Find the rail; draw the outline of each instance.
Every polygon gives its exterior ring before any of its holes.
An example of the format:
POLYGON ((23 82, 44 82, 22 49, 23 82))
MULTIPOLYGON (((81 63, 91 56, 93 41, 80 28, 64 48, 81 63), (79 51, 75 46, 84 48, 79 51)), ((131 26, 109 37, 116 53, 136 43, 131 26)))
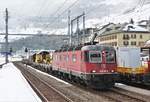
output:
POLYGON ((42 101, 47 102, 49 102, 49 99, 47 99, 48 96, 43 94, 31 80, 32 80, 31 77, 29 79, 29 75, 27 75, 27 73, 30 73, 30 76, 31 76, 37 79, 38 80, 40 81, 37 81, 43 84, 47 87, 51 89, 59 95, 60 95, 61 98, 62 96, 61 100, 63 100, 63 99, 67 102, 73 102, 73 100, 72 100, 66 96, 61 92, 59 91, 55 88, 49 84, 44 81, 40 78, 30 72, 31 71, 25 70, 25 68, 17 63, 14 63, 21 71, 22 72, 24 76, 27 80, 31 86, 39 96, 40 97, 42 101))

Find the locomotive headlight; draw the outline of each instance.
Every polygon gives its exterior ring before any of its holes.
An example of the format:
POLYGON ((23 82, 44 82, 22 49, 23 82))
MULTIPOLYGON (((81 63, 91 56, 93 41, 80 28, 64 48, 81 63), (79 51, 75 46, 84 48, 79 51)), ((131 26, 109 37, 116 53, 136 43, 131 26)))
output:
POLYGON ((97 71, 93 70, 92 69, 92 73, 95 73, 97 71))

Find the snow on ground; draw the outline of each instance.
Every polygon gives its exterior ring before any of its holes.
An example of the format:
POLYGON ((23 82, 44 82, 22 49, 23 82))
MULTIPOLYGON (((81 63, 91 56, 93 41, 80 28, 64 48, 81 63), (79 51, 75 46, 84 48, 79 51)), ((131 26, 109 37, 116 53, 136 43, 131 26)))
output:
MULTIPOLYGON (((10 61, 8 62, 15 61, 21 61, 22 59, 22 57, 20 56, 9 56, 8 60, 10 61)), ((5 63, 5 56, 0 55, 0 65, 5 63)))
POLYGON ((116 87, 126 90, 137 93, 145 95, 150 96, 150 91, 145 89, 139 88, 138 88, 131 86, 120 83, 115 83, 115 87, 116 87))
MULTIPOLYGON (((19 70, 11 63, 9 63, 5 65, 0 69, 0 102, 41 102, 40 98, 39 98, 30 86, 19 70)), ((2 64, 2 58, 0 61, 2 64)))
POLYGON ((5 58, 1 56, 0 57, 0 65, 5 63, 5 58))

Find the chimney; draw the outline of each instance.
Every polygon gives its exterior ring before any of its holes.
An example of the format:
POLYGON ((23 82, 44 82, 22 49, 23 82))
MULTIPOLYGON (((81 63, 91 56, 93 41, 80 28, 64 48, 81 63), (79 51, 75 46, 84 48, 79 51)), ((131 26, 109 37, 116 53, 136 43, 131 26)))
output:
POLYGON ((128 26, 127 31, 131 30, 130 29, 130 26, 128 26))

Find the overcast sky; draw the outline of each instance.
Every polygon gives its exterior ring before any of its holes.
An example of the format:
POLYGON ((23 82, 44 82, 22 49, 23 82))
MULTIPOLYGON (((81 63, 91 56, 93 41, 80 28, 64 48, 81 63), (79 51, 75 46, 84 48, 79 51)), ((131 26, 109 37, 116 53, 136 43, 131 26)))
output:
MULTIPOLYGON (((5 9, 6 8, 8 8, 10 12, 12 12, 14 15, 19 16, 17 15, 28 16, 35 16, 41 14, 49 14, 55 11, 55 9, 56 9, 66 0, 0 0, 0 7, 1 11, 5 9)), ((76 0, 67 0, 66 4, 70 4, 76 0)))
MULTIPOLYGON (((43 26, 44 25, 51 23, 51 17, 56 17, 73 3, 77 0, 0 0, 0 21, 3 21, 4 19, 4 12, 5 8, 8 8, 9 13, 10 17, 10 23, 12 27, 12 24, 17 24, 14 26, 19 26, 18 24, 25 22, 29 22, 25 20, 27 19, 32 19, 33 17, 33 22, 35 22, 34 20, 37 20, 34 18, 38 17, 47 17, 49 21, 43 22, 43 26), (61 8, 56 14, 56 10, 59 10, 57 9, 61 7, 61 8)), ((99 19, 105 16, 108 16, 112 14, 118 13, 118 14, 123 12, 126 10, 135 6, 140 2, 138 1, 143 1, 141 0, 79 0, 70 8, 71 12, 71 16, 75 17, 76 16, 82 13, 83 11, 88 12, 89 12, 86 16, 87 19, 99 18, 99 19)), ((55 21, 59 22, 61 21, 63 26, 63 22, 67 23, 67 12, 64 12, 61 19, 61 16, 60 19, 55 21)), ((3 25, 4 24, 0 22, 1 29, 3 25)), ((55 24, 60 25, 62 24, 59 24, 55 23, 55 24)), ((44 20, 43 18, 42 20, 44 20)))

